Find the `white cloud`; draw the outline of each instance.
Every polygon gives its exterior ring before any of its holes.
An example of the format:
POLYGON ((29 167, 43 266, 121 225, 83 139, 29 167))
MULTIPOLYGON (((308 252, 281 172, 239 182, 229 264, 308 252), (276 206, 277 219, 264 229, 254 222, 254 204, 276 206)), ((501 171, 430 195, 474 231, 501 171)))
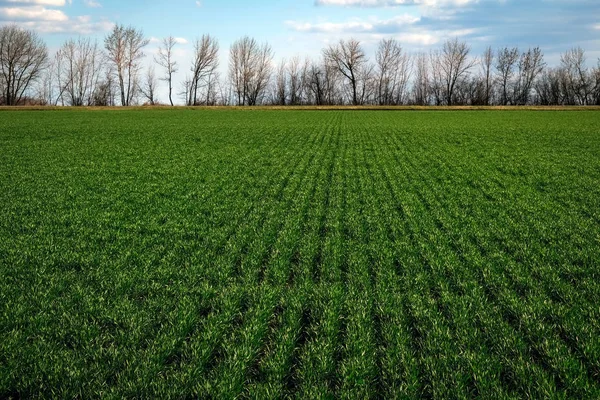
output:
POLYGON ((197 7, 202 7, 202 2, 201 1, 197 1, 195 2, 197 7))
MULTIPOLYGON (((174 39, 176 44, 188 44, 189 42, 188 40, 182 37, 175 37, 174 39)), ((151 38, 150 36, 149 42, 154 44, 158 44, 163 42, 163 39, 155 38, 157 37, 152 36, 151 38)))
MULTIPOLYGON (((69 16, 62 10, 56 7, 62 7, 73 2, 70 0, 0 0, 0 22, 7 22, 14 23, 24 28, 34 30, 42 34, 53 33, 67 33, 85 35, 110 30, 114 25, 113 23, 105 20, 98 21, 92 19, 90 15, 69 16)), ((90 7, 99 7, 100 5, 97 0, 83 0, 90 7)))
POLYGON ((98 2, 94 0, 85 0, 84 2, 86 5, 87 6, 91 8, 99 8, 103 6, 98 2))
POLYGON ((52 21, 67 21, 68 17, 65 13, 59 10, 50 9, 40 6, 32 6, 30 7, 6 7, 0 8, 0 19, 5 20, 24 20, 31 21, 29 20, 52 21))
POLYGON ((338 32, 336 33, 345 32, 364 32, 372 30, 372 25, 365 22, 352 22, 338 23, 326 22, 314 24, 308 23, 301 23, 293 21, 287 21, 286 24, 295 30, 301 32, 323 33, 330 32, 338 32))
POLYGON ((395 37, 400 43, 404 43, 408 44, 429 46, 438 43, 440 39, 438 35, 431 33, 404 33, 406 34, 401 34, 395 37))
POLYGON ((390 7, 408 5, 422 5, 432 7, 447 6, 445 5, 463 6, 472 3, 476 3, 480 0, 315 0, 315 5, 322 6, 342 6, 365 7, 390 7))
POLYGON ((383 20, 375 19, 363 20, 355 19, 350 21, 339 23, 327 22, 313 23, 304 23, 293 21, 286 21, 286 24, 295 30, 301 32, 324 33, 365 33, 369 32, 376 33, 383 33, 391 31, 397 31, 401 29, 417 23, 420 19, 417 17, 409 15, 402 15, 383 20))
POLYGON ((37 21, 35 22, 31 21, 18 23, 18 25, 28 29, 34 30, 39 33, 48 34, 62 33, 86 35, 101 32, 109 31, 114 25, 113 23, 106 21, 94 22, 86 21, 85 18, 77 18, 77 19, 58 23, 50 21, 37 21))
POLYGON ((16 4, 33 5, 40 5, 53 6, 60 7, 65 5, 67 1, 63 0, 4 0, 3 2, 16 4))
POLYGON ((471 36, 479 32, 474 28, 457 28, 448 27, 444 28, 427 25, 423 25, 421 18, 407 14, 385 19, 370 18, 366 19, 354 19, 344 22, 321 22, 315 23, 292 21, 286 21, 287 26, 298 32, 321 35, 325 35, 330 38, 352 36, 364 42, 377 41, 386 37, 392 37, 405 44, 417 46, 430 46, 449 38, 471 36))

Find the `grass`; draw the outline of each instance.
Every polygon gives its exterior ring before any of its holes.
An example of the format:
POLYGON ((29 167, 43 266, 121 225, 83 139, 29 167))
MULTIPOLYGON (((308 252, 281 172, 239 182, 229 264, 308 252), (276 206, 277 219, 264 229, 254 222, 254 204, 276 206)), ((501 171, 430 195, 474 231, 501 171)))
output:
POLYGON ((600 147, 599 112, 470 111, 440 112, 311 111, 158 109, 91 112, 87 110, 0 112, 0 398, 71 397, 356 398, 600 398, 600 147))

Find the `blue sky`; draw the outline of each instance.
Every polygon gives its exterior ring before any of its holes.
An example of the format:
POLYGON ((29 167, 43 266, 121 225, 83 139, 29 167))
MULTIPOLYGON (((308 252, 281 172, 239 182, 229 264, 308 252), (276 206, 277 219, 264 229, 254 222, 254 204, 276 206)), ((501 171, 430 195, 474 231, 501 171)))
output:
POLYGON ((418 50, 437 46, 447 38, 457 36, 469 42, 476 53, 490 43, 494 48, 504 45, 525 47, 538 44, 547 52, 562 51, 579 44, 590 53, 597 54, 600 49, 600 1, 594 0, 292 0, 266 1, 216 0, 147 0, 143 1, 103 0, 0 0, 0 24, 15 22, 37 30, 51 46, 57 46, 68 37, 83 35, 96 36, 101 40, 114 23, 132 25, 143 30, 147 36, 158 38, 171 34, 190 41, 204 33, 210 33, 218 38, 225 53, 232 41, 244 35, 249 35, 261 41, 268 41, 279 56, 288 57, 296 53, 315 55, 329 42, 351 36, 361 39, 367 47, 382 37, 396 37, 409 49, 418 50))
POLYGON ((261 42, 269 41, 276 55, 276 60, 297 55, 318 57, 322 48, 339 39, 353 37, 361 40, 368 54, 372 54, 378 40, 387 37, 397 38, 407 51, 426 51, 440 45, 445 39, 457 37, 470 43, 474 55, 481 54, 486 46, 490 45, 495 49, 501 46, 541 46, 550 65, 558 63, 560 53, 574 46, 580 46, 586 50, 589 65, 595 64, 600 56, 600 0, 281 0, 277 1, 207 0, 128 0, 0 0, 0 24, 14 22, 37 31, 47 42, 51 50, 55 50, 68 38, 83 35, 97 38, 100 42, 115 23, 133 26, 140 29, 152 40, 146 51, 150 57, 156 50, 159 38, 170 35, 180 38, 177 55, 180 62, 180 75, 186 76, 193 40, 206 32, 218 38, 221 49, 221 63, 226 66, 229 45, 237 39, 247 34, 261 42))

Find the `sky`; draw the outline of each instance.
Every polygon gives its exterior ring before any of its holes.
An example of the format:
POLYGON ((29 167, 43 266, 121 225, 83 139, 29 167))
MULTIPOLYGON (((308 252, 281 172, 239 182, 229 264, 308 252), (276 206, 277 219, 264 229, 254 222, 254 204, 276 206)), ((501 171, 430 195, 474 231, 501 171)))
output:
POLYGON ((600 0, 278 0, 168 0, 0 0, 0 24, 16 23, 39 33, 53 53, 67 39, 82 36, 96 38, 100 44, 114 24, 121 24, 142 30, 151 41, 145 50, 148 63, 157 51, 161 38, 171 35, 178 38, 176 54, 180 70, 175 80, 182 80, 188 72, 194 40, 206 33, 218 38, 220 46, 221 70, 226 71, 229 47, 236 40, 246 35, 270 44, 275 54, 275 62, 298 55, 318 58, 324 47, 341 39, 354 38, 360 40, 366 52, 372 59, 378 41, 384 38, 396 38, 408 52, 428 51, 441 46, 446 39, 458 38, 469 43, 473 56, 481 54, 486 47, 517 46, 523 49, 533 46, 541 46, 548 64, 555 65, 560 61, 560 53, 578 45, 586 51, 589 66, 595 65, 600 57, 600 0))

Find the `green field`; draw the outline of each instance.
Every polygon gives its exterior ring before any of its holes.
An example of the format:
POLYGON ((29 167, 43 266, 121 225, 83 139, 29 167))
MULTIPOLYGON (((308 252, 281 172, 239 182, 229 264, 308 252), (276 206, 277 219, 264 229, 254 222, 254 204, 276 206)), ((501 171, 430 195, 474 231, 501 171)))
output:
POLYGON ((0 111, 0 398, 236 397, 265 398, 600 398, 600 111, 306 111, 157 109, 153 110, 0 111))

